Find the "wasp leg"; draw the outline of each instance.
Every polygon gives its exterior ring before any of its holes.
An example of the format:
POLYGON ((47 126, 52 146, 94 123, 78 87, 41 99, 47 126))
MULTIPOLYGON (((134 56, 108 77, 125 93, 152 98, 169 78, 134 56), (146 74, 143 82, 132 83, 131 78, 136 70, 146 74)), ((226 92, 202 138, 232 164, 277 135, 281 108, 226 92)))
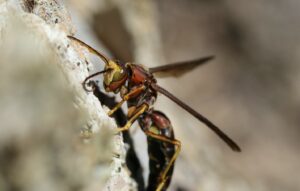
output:
POLYGON ((145 131, 145 133, 146 135, 161 141, 164 142, 172 144, 177 146, 176 150, 170 161, 168 165, 164 170, 160 176, 161 181, 156 191, 160 191, 163 187, 167 179, 166 175, 167 175, 168 172, 178 156, 179 153, 181 149, 181 143, 180 141, 175 139, 171 139, 167 137, 160 135, 155 134, 149 131, 145 131))
POLYGON ((108 113, 108 117, 109 115, 111 117, 115 111, 117 111, 122 105, 126 100, 122 99, 124 100, 122 100, 115 106, 113 107, 115 108, 111 109, 108 113))
POLYGON ((138 110, 127 122, 122 128, 118 128, 117 131, 120 132, 124 131, 129 129, 135 120, 142 114, 146 111, 147 111, 149 107, 147 104, 143 104, 136 110, 138 110))
POLYGON ((128 93, 124 95, 122 101, 121 101, 112 109, 107 113, 109 114, 107 115, 112 116, 114 112, 120 108, 124 102, 135 96, 137 94, 146 89, 147 88, 143 85, 139 87, 135 89, 134 89, 128 93))

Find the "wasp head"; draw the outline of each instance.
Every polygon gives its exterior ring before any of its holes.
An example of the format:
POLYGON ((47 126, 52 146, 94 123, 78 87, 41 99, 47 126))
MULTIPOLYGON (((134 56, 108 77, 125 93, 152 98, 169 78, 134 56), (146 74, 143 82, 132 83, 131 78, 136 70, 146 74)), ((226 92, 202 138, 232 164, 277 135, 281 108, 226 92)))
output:
POLYGON ((123 86, 127 79, 127 71, 125 66, 117 61, 109 60, 105 67, 106 72, 104 74, 104 86, 106 91, 109 92, 119 93, 121 87, 123 86))

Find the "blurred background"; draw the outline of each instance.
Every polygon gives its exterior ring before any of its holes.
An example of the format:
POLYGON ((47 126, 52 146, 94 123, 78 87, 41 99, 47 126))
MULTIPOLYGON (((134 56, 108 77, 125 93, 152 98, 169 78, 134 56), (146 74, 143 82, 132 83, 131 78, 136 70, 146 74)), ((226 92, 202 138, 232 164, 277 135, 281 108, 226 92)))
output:
MULTIPOLYGON (((159 79, 159 83, 168 90, 214 122, 231 137, 238 142, 242 149, 242 153, 234 153, 206 127, 165 97, 159 96, 156 107, 166 113, 173 123, 177 139, 182 141, 183 148, 177 161, 170 190, 233 191, 253 190, 258 191, 300 191, 299 179, 300 175, 299 131, 300 119, 299 115, 300 97, 299 73, 300 47, 300 31, 299 14, 300 0, 273 1, 185 0, 84 0, 68 0, 67 4, 77 31, 76 36, 113 57, 123 61, 134 61, 149 67, 156 66, 178 61, 183 61, 209 55, 215 55, 217 59, 179 78, 169 78, 159 79)), ((145 167, 144 174, 147 178, 147 158, 145 137, 138 127, 133 127, 132 131, 140 159, 145 167)))

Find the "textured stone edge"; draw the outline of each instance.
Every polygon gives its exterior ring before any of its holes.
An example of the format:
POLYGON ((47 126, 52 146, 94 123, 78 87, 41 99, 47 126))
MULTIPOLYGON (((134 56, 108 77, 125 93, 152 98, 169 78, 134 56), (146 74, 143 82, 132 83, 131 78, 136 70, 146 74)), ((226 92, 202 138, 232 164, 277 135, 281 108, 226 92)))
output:
MULTIPOLYGON (((31 13, 27 12, 30 9, 24 9, 27 1, 9 0, 4 2, 0 3, 0 38, 1 36, 2 30, 6 25, 5 21, 10 14, 19 17, 26 25, 32 29, 50 45, 56 54, 59 61, 59 66, 64 74, 68 83, 75 93, 76 97, 74 105, 87 111, 89 119, 88 126, 92 133, 99 133, 102 128, 113 129, 117 127, 113 119, 107 116, 106 112, 102 107, 97 98, 91 93, 86 93, 83 89, 81 83, 88 74, 88 69, 86 63, 89 62, 87 53, 83 48, 72 42, 67 37, 67 35, 73 35, 74 31, 68 11, 64 7, 61 1, 53 0, 48 1, 44 0, 39 0, 33 1, 36 3, 31 13)), ((111 165, 111 174, 104 189, 102 190, 135 190, 137 184, 130 178, 125 161, 126 150, 121 136, 117 135, 113 137, 114 153, 120 157, 113 157, 111 165)))

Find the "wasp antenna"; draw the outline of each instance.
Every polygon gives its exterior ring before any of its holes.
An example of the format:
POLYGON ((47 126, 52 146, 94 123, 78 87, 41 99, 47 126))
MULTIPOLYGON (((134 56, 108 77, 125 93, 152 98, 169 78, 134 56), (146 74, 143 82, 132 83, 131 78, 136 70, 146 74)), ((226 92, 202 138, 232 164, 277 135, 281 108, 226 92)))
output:
POLYGON ((232 150, 237 152, 241 152, 241 150, 239 146, 229 137, 215 125, 205 117, 199 113, 183 102, 179 99, 163 88, 154 83, 152 83, 151 86, 153 89, 161 93, 173 101, 196 118, 203 123, 218 135, 232 150))
POLYGON ((101 53, 93 48, 91 46, 80 40, 75 37, 71 36, 66 36, 70 39, 76 42, 85 47, 89 50, 89 52, 94 54, 100 57, 105 63, 107 65, 109 61, 109 59, 101 53))
POLYGON ((112 69, 108 69, 98 72, 95 73, 91 75, 86 78, 85 79, 82 83, 83 89, 88 92, 89 92, 93 91, 93 87, 92 89, 88 89, 87 87, 88 85, 87 81, 92 78, 96 76, 104 73, 112 69))

